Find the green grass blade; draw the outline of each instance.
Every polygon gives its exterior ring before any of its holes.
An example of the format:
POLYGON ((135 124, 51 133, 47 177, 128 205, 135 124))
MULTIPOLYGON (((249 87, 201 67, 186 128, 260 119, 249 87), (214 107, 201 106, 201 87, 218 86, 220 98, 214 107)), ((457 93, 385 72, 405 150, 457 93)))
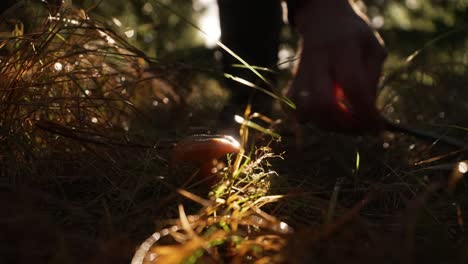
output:
POLYGON ((279 100, 283 102, 293 109, 296 109, 296 105, 288 98, 283 96, 279 96, 276 94, 251 82, 239 77, 226 73, 223 75, 227 78, 242 84, 260 91, 268 95, 277 100, 279 100))

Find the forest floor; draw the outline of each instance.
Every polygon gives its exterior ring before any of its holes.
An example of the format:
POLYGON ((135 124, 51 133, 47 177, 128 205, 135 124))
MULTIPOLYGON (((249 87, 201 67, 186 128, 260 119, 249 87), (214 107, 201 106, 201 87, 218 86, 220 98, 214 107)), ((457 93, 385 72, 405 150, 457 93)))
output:
MULTIPOLYGON (((274 142, 269 145, 281 158, 270 159, 268 169, 277 172, 268 193, 286 195, 279 202, 268 205, 263 209, 297 230, 287 239, 288 245, 281 250, 292 263, 365 263, 376 261, 383 263, 463 263, 466 258, 462 249, 466 247, 462 216, 467 212, 456 211, 466 203, 465 190, 449 191, 446 184, 456 163, 465 153, 441 157, 454 149, 436 144, 432 145, 404 135, 390 133, 380 136, 352 136, 321 132, 312 128, 306 128, 302 149, 297 149, 295 137, 289 131, 280 142, 274 142), (326 229, 331 222, 335 230, 316 241, 315 237, 326 229), (441 160, 430 161, 433 157, 441 160)), ((129 263, 138 245, 170 219, 178 218, 177 204, 184 203, 189 213, 195 213, 202 207, 172 195, 176 191, 172 188, 182 186, 190 173, 174 177, 160 157, 169 154, 148 149, 121 149, 84 143, 87 150, 81 153, 70 153, 67 157, 51 155, 48 160, 35 161, 36 168, 15 168, 15 171, 23 171, 28 177, 18 175, 2 179, 7 182, 0 199, 4 216, 1 221, 8 228, 2 231, 2 258, 9 263, 129 263)), ((206 198, 206 186, 201 188, 189 186, 185 189, 206 198)))

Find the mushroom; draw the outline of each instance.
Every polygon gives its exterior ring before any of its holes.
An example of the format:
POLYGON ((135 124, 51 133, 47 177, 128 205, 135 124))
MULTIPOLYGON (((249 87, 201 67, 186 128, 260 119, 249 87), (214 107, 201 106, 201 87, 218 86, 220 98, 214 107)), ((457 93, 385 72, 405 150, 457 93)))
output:
POLYGON ((211 179, 214 173, 212 168, 216 165, 216 160, 230 153, 238 153, 240 149, 240 143, 231 136, 221 135, 208 135, 202 134, 200 135, 196 135, 190 136, 178 142, 172 151, 171 158, 171 164, 173 168, 176 164, 185 163, 183 162, 195 164, 199 169, 198 176, 203 179, 211 179))

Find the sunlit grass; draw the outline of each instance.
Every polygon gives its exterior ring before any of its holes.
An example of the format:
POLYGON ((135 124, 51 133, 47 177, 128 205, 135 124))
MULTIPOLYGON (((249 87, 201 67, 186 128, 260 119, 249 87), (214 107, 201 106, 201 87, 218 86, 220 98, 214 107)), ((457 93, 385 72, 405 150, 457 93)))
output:
MULTIPOLYGON (((281 157, 272 153, 270 148, 266 146, 249 151, 248 131, 253 122, 241 122, 241 147, 238 154, 231 157, 228 167, 218 173, 217 177, 222 180, 212 188, 208 200, 180 188, 177 192, 183 197, 193 201, 202 207, 197 214, 187 216, 181 203, 178 207, 179 219, 171 221, 173 224, 155 233, 141 244, 133 257, 132 264, 147 263, 202 263, 206 261, 223 262, 230 258, 233 263, 243 263, 247 261, 254 261, 260 263, 281 263, 285 260, 282 251, 286 243, 285 235, 291 233, 292 229, 288 224, 265 212, 261 209, 264 205, 279 201, 283 195, 268 195, 272 177, 278 177, 277 173, 268 166, 267 160, 281 157)), ((250 115, 247 108, 245 118, 252 119, 258 115, 250 115)))
MULTIPOLYGON (((137 50, 106 26, 88 18, 83 10, 73 9, 68 13, 58 17, 47 15, 46 11, 34 19, 32 25, 38 27, 31 33, 16 28, 9 38, 2 39, 0 45, 5 54, 0 61, 0 75, 2 79, 0 86, 0 116, 2 128, 9 128, 1 132, 0 136, 4 143, 2 149, 14 148, 15 144, 11 140, 17 137, 30 143, 28 153, 22 153, 26 155, 36 153, 50 144, 49 140, 57 140, 42 134, 37 129, 44 129, 45 125, 35 126, 46 121, 56 127, 63 126, 62 132, 68 129, 87 130, 89 140, 95 142, 107 137, 114 137, 113 140, 104 140, 101 144, 112 144, 111 141, 127 144, 121 135, 130 128, 132 119, 136 116, 141 116, 136 104, 147 89, 151 92, 146 100, 155 101, 177 103, 179 99, 178 95, 154 73, 147 71, 148 65, 144 57, 140 57, 137 50)), ((78 141, 87 139, 74 138, 78 141)), ((60 136, 67 137, 63 132, 60 136)))

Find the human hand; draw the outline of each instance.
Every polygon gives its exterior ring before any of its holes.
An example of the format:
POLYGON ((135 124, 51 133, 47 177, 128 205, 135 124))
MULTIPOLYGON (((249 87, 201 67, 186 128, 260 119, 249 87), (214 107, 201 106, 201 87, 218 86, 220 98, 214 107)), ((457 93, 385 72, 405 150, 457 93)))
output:
POLYGON ((383 128, 383 122, 378 110, 375 105, 377 87, 386 53, 380 38, 371 28, 364 17, 353 9, 347 0, 310 0, 293 15, 296 26, 303 40, 301 59, 295 78, 287 94, 297 104, 296 117, 301 122, 313 121, 319 128, 348 132, 377 131, 383 128))

